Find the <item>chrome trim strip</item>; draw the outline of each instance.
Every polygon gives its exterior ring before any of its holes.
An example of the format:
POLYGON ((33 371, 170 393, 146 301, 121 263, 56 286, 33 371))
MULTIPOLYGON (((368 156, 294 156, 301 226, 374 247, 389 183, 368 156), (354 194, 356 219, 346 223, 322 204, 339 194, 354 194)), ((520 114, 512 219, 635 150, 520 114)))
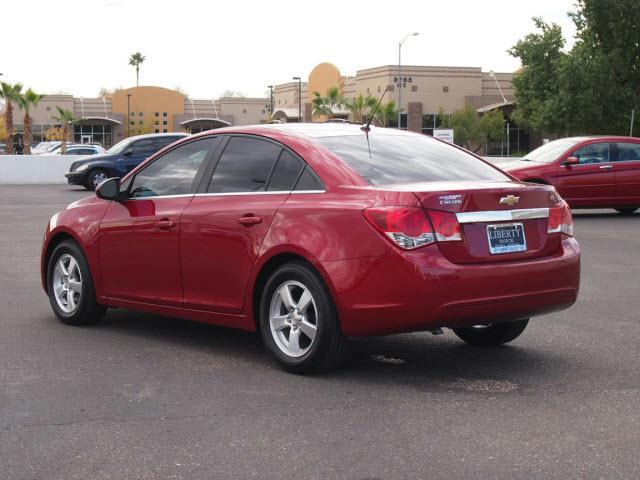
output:
POLYGON ((533 208, 531 209, 521 209, 498 211, 459 212, 455 214, 459 223, 478 223, 493 222, 510 221, 530 219, 547 218, 549 217, 549 208, 533 208))
POLYGON ((142 197, 131 197, 126 200, 145 200, 169 198, 192 197, 225 196, 257 195, 287 194, 308 194, 326 193, 326 190, 302 190, 298 191, 267 191, 245 192, 230 192, 208 193, 185 194, 152 196, 142 197))

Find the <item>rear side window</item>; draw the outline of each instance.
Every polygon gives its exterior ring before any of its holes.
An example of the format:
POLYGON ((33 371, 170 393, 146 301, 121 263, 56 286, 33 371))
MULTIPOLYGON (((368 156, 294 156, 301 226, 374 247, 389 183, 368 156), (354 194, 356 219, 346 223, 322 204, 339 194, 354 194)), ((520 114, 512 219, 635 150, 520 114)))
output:
POLYGON ((134 153, 144 153, 153 151, 154 149, 153 143, 154 143, 153 139, 144 139, 136 141, 130 146, 134 153))
POLYGON ((511 180, 507 176, 473 156, 451 146, 427 136, 413 135, 370 134, 369 138, 364 134, 358 135, 317 138, 319 143, 337 155, 366 180, 373 185, 387 185, 439 181, 500 181, 511 180))
POLYGON ((195 181, 198 171, 204 167, 203 163, 209 152, 213 150, 219 141, 219 137, 214 137, 194 141, 183 144, 162 155, 146 166, 133 179, 130 196, 134 198, 143 197, 190 194, 195 192, 195 181))
POLYGON ((301 172, 305 165, 301 160, 286 150, 283 150, 281 155, 271 176, 268 188, 269 191, 291 191, 299 177, 301 172))
POLYGON ((617 143, 618 155, 618 161, 629 161, 640 160, 640 144, 632 143, 617 143))
POLYGON ((207 191, 211 193, 250 192, 264 191, 271 171, 277 160, 282 149, 274 143, 259 139, 247 137, 232 137, 227 144, 216 167, 207 191))
POLYGON ((312 169, 307 165, 305 169, 297 183, 295 189, 297 191, 309 191, 326 190, 323 184, 312 169))

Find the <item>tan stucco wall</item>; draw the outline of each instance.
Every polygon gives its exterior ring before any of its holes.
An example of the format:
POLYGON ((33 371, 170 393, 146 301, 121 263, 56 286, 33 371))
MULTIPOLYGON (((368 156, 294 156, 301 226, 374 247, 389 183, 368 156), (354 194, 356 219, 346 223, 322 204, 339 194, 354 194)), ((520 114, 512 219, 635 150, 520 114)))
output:
POLYGON ((185 96, 179 92, 161 87, 149 86, 142 86, 116 91, 112 96, 112 108, 114 113, 121 113, 126 119, 127 115, 127 95, 130 94, 130 112, 134 113, 126 122, 133 120, 137 125, 140 121, 146 122, 159 120, 159 128, 162 133, 163 128, 170 132, 175 131, 174 126, 175 116, 185 114, 185 96), (164 112, 167 112, 167 118, 162 117, 164 112), (155 117, 155 112, 159 112, 159 117, 155 117), (162 124, 166 119, 167 125, 162 124), (139 116, 141 111, 144 116, 139 116))

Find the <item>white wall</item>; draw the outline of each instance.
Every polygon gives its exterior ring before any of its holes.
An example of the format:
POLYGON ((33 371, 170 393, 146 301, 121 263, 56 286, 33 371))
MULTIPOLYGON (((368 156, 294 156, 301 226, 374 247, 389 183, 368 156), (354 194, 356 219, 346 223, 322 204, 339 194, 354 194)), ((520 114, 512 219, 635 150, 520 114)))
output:
POLYGON ((69 167, 72 162, 88 157, 73 155, 0 155, 0 185, 33 184, 63 184, 68 182, 64 174, 69 171, 69 167))

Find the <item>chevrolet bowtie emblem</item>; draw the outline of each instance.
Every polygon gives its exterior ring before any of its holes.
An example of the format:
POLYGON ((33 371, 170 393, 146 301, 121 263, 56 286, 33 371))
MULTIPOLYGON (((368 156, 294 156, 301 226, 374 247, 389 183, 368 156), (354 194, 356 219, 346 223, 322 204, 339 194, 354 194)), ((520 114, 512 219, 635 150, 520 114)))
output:
POLYGON ((512 206, 518 203, 520 198, 520 197, 512 195, 508 195, 506 196, 501 198, 499 202, 501 204, 512 206))

